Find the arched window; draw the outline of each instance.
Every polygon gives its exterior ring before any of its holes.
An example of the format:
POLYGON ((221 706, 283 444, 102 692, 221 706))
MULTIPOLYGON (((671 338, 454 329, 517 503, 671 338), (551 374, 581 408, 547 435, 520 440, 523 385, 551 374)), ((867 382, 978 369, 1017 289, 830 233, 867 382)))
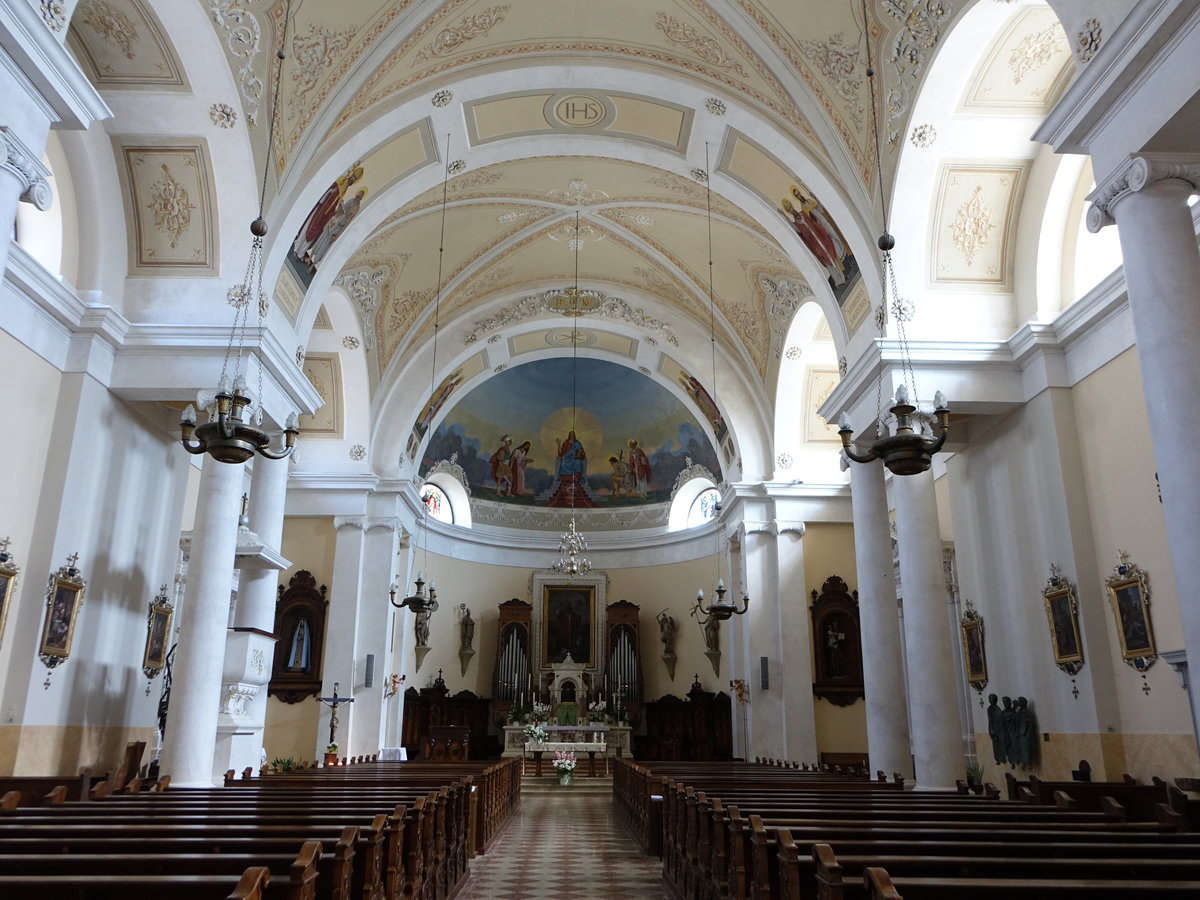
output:
POLYGON ((446 493, 436 484, 426 482, 421 488, 421 497, 426 507, 429 516, 439 521, 449 524, 454 524, 454 512, 446 493))
POLYGON ((705 523, 715 518, 717 514, 720 494, 715 488, 710 488, 700 493, 692 502, 688 512, 687 527, 691 528, 705 523))

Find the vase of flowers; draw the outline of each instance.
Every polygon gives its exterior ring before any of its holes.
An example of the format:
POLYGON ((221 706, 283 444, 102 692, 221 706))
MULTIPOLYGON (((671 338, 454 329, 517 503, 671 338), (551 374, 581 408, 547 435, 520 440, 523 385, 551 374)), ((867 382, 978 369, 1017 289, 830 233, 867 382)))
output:
POLYGON ((539 723, 535 722, 525 726, 523 732, 527 742, 531 744, 538 745, 544 744, 548 737, 548 732, 539 723))
POLYGON ((327 745, 324 757, 324 765, 328 767, 337 765, 338 759, 338 743, 332 742, 327 745))
POLYGON ((573 777, 573 773, 577 765, 577 762, 573 751, 556 751, 553 764, 555 771, 558 776, 560 785, 570 785, 573 777))

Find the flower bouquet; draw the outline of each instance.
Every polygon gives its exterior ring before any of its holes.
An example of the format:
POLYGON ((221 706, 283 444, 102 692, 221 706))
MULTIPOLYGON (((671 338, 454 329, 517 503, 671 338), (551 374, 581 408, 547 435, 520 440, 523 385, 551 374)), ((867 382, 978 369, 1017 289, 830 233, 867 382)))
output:
POLYGON ((577 762, 573 751, 556 751, 553 766, 559 778, 559 783, 564 785, 570 784, 577 762))
POLYGON ((545 703, 535 700, 532 705, 532 715, 534 719, 539 721, 548 719, 551 709, 550 703, 545 703))
POLYGON ((533 744, 541 744, 545 743, 548 737, 548 731, 539 724, 534 723, 525 726, 523 732, 527 742, 533 744))
POLYGON ((607 716, 607 710, 605 701, 601 700, 596 700, 588 705, 588 709, 589 719, 593 721, 604 722, 607 716))

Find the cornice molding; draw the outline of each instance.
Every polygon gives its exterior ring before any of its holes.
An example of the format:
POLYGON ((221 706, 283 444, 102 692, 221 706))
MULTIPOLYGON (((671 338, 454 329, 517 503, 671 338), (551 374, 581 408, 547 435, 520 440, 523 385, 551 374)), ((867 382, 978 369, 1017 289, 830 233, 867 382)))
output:
POLYGON ((28 0, 0 0, 0 64, 7 68, 45 115, 48 121, 73 130, 86 130, 93 122, 113 117, 111 111, 77 64, 70 52, 47 26, 28 0))
POLYGON ((1141 191, 1149 185, 1159 181, 1171 179, 1184 182, 1194 190, 1200 187, 1200 154, 1195 153, 1183 154, 1145 152, 1130 155, 1127 161, 1099 184, 1086 199, 1091 203, 1086 216, 1086 223, 1089 231, 1095 233, 1105 226, 1114 223, 1113 209, 1125 197, 1141 191))

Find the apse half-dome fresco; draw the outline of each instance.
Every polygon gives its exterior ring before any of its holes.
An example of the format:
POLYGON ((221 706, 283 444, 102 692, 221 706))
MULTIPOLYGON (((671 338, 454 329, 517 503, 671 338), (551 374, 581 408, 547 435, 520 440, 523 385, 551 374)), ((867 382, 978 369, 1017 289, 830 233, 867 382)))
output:
POLYGON ((603 360, 558 358, 535 361, 503 371, 470 391, 452 407, 431 437, 422 460, 422 473, 454 454, 466 475, 473 498, 545 508, 611 508, 668 502, 678 474, 691 463, 704 466, 720 481, 719 463, 712 443, 692 412, 663 386, 632 369, 603 360))

